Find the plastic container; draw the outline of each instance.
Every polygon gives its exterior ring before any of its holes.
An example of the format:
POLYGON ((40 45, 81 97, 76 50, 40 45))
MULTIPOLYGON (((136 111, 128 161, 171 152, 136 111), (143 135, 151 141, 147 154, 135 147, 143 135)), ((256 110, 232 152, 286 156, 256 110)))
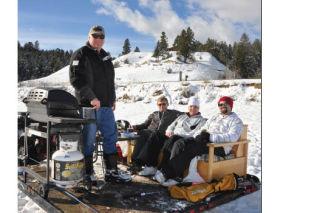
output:
POLYGON ((135 133, 131 132, 123 132, 119 134, 122 136, 120 137, 132 137, 136 134, 135 133))

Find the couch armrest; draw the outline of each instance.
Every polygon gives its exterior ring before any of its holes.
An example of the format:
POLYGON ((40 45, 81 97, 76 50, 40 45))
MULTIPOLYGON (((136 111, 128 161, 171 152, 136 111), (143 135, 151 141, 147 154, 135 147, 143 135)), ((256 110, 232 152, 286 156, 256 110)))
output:
POLYGON ((210 148, 220 147, 227 146, 231 146, 241 144, 249 143, 251 141, 249 140, 240 140, 242 141, 233 142, 217 143, 218 144, 209 143, 206 145, 210 148))

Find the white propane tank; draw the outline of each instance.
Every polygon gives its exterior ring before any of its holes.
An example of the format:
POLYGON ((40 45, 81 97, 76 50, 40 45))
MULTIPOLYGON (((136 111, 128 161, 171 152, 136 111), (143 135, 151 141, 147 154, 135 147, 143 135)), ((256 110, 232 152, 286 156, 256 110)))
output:
POLYGON ((55 152, 52 156, 51 169, 51 176, 56 184, 61 187, 66 188, 72 188, 76 186, 79 182, 83 180, 84 170, 84 155, 78 150, 78 146, 80 135, 76 133, 75 134, 69 133, 64 133, 59 135, 59 140, 60 144, 59 146, 59 150, 55 152))

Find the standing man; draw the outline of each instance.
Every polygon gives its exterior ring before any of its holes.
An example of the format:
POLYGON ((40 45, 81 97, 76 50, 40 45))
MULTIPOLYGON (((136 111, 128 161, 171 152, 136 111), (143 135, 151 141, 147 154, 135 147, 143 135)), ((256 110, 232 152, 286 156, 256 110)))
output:
MULTIPOLYGON (((161 170, 156 171, 155 177, 158 182, 162 184, 168 179, 181 178, 184 172, 189 166, 190 162, 194 157, 198 155, 207 154, 209 149, 206 145, 208 143, 236 142, 239 138, 241 134, 243 126, 242 120, 238 117, 236 113, 232 112, 233 105, 233 101, 229 96, 225 96, 220 98, 218 102, 218 106, 220 113, 212 116, 199 131, 194 134, 194 142, 185 144, 184 150, 168 161, 163 164, 161 170)), ((219 147, 214 149, 214 155, 222 156, 223 157, 229 154, 233 146, 226 146, 224 147, 219 147)))
POLYGON ((95 115, 94 111, 96 109, 97 123, 92 123, 84 124, 83 131, 83 140, 85 160, 86 176, 85 180, 91 182, 95 180, 93 174, 93 160, 94 144, 96 141, 96 134, 97 130, 100 130, 103 140, 103 157, 106 168, 105 181, 124 182, 130 181, 131 177, 129 175, 121 174, 117 167, 117 150, 116 146, 117 138, 117 126, 115 122, 114 114, 116 97, 115 92, 114 79, 115 75, 111 57, 102 47, 104 43, 105 35, 104 27, 96 25, 90 28, 87 44, 76 51, 75 51, 70 60, 70 71, 69 69, 70 82, 75 90, 75 94, 81 108, 81 112, 82 114, 85 107, 92 107, 91 114, 91 118, 94 119, 95 115))

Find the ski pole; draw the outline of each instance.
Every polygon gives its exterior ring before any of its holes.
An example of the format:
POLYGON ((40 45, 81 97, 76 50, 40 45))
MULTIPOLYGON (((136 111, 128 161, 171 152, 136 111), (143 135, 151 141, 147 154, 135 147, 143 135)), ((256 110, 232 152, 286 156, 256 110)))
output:
POLYGON ((88 208, 92 211, 96 213, 100 213, 99 212, 88 205, 84 203, 75 196, 64 189, 60 187, 53 183, 50 184, 52 185, 58 189, 69 197, 75 200, 82 205, 88 208))

